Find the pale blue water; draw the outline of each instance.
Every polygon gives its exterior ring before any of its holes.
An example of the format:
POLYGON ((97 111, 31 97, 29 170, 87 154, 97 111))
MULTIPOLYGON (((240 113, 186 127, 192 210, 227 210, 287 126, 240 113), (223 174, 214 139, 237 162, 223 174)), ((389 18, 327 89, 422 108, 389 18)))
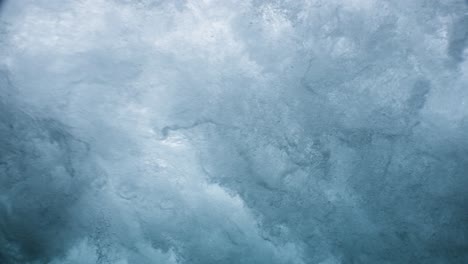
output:
POLYGON ((120 264, 211 264, 244 263, 249 264, 468 263, 468 2, 459 0, 284 0, 280 1, 242 0, 165 1, 161 0, 6 0, 0 8, 0 263, 63 264, 115 263, 120 264))

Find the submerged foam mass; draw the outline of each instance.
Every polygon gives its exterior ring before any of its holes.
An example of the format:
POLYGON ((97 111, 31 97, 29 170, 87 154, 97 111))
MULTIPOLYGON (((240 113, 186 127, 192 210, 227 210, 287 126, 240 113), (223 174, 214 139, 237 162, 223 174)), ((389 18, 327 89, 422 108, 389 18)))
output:
POLYGON ((0 2, 0 263, 90 264, 95 263, 139 264, 280 263, 302 264, 401 263, 468 263, 468 257, 468 15, 468 2, 460 0, 429 1, 425 0, 294 0, 190 1, 140 0, 12 0, 0 2))

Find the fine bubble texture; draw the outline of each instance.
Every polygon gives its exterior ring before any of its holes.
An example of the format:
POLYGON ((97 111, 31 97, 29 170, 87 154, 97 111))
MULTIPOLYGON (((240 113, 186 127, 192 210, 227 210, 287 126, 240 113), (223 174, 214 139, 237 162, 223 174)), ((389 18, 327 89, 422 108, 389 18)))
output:
POLYGON ((403 264, 468 264, 468 1, 462 0, 19 0, 0 0, 0 264, 403 264))

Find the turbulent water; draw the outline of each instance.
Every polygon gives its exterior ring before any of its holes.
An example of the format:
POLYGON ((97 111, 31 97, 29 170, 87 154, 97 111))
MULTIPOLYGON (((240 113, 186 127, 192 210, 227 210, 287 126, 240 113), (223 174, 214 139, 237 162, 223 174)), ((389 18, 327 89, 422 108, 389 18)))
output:
POLYGON ((458 0, 38 0, 6 0, 0 6, 0 263, 59 264, 113 263, 118 264, 281 264, 468 263, 468 1, 458 0))

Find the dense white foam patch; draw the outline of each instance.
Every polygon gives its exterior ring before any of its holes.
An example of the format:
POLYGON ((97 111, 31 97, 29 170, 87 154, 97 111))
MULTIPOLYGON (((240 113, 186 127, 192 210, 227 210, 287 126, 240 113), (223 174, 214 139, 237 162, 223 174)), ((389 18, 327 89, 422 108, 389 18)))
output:
POLYGON ((48 0, 3 1, 0 16, 0 263, 329 263, 463 263, 468 260, 467 247, 468 120, 467 89, 468 4, 463 1, 307 0, 291 1, 236 1, 92 0, 70 1, 48 0))

